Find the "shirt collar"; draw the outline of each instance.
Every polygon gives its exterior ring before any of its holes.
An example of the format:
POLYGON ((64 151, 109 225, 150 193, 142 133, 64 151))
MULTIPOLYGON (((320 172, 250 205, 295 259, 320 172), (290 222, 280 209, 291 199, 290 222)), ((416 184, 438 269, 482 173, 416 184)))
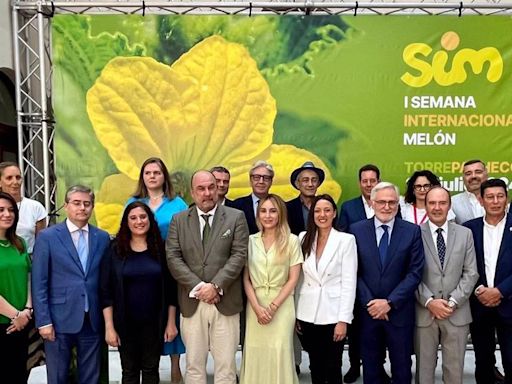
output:
POLYGON ((431 235, 437 235, 437 229, 440 228, 444 231, 445 234, 447 234, 448 230, 448 220, 446 220, 444 224, 441 226, 440 227, 435 224, 433 224, 430 220, 427 222, 431 233, 433 234, 431 235))
POLYGON ((217 207, 217 203, 210 211, 206 212, 204 212, 197 207, 197 204, 196 207, 197 213, 200 218, 201 216, 202 215, 209 215, 213 217, 215 214, 217 207))
POLYGON ((373 210, 373 208, 368 202, 365 198, 364 195, 361 195, 361 198, 363 202, 363 205, 368 208, 372 208, 373 210))
POLYGON ((87 232, 89 232, 89 228, 87 223, 84 227, 80 228, 73 223, 68 219, 66 219, 66 225, 70 233, 73 233, 81 229, 87 232))
POLYGON ((375 215, 374 217, 374 221, 376 229, 377 228, 381 227, 383 225, 387 225, 389 231, 392 231, 394 225, 395 219, 395 218, 386 223, 381 222, 375 215))
POLYGON ((253 193, 251 193, 252 203, 253 201, 253 206, 257 204, 258 201, 259 203, 260 198, 258 197, 253 193))
POLYGON ((484 215, 483 221, 484 223, 484 227, 494 228, 504 226, 505 222, 507 218, 507 214, 505 214, 501 221, 495 225, 493 225, 489 224, 486 220, 486 218, 484 215))

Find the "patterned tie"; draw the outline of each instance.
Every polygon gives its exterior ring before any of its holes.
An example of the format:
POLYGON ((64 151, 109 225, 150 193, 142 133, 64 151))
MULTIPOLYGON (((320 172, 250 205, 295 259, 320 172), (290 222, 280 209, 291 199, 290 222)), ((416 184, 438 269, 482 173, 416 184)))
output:
POLYGON ((386 260, 388 247, 389 240, 388 227, 387 225, 381 225, 381 229, 382 228, 384 232, 380 240, 379 246, 379 250, 381 265, 384 266, 386 260))
POLYGON ((203 247, 205 247, 209 238, 211 229, 209 222, 209 217, 212 216, 208 214, 204 214, 200 216, 204 219, 205 223, 203 230, 203 234, 202 241, 203 247))
POLYGON ((436 229, 437 235, 437 246, 438 254, 440 262, 442 268, 444 268, 444 264, 446 251, 446 246, 442 233, 443 229, 441 228, 436 229))
POLYGON ((79 235, 77 247, 77 252, 84 272, 86 272, 87 263, 88 255, 88 246, 83 229, 78 229, 79 235))

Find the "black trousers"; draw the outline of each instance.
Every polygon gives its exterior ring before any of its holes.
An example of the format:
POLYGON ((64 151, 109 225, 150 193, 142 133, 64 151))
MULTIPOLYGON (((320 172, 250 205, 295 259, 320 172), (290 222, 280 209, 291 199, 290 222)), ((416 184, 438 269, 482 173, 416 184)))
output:
POLYGON ((27 330, 17 331, 10 334, 6 334, 6 331, 10 324, 0 324, 0 371, 2 375, 8 375, 10 384, 26 384, 28 379, 27 374, 28 344, 28 335, 27 330))
POLYGON ((475 358, 475 376, 477 384, 483 384, 494 383, 495 349, 495 334, 497 334, 505 375, 505 383, 508 384, 512 383, 512 325, 505 323, 499 314, 497 308, 491 308, 483 311, 477 316, 473 316, 473 321, 470 325, 471 336, 474 348, 475 358))
POLYGON ((129 324, 126 328, 126 334, 121 339, 121 344, 119 349, 122 371, 122 384, 139 384, 141 372, 142 374, 142 384, 155 384, 159 383, 159 371, 160 353, 162 349, 162 345, 163 335, 159 335, 159 328, 158 323, 150 324, 129 324))
POLYGON ((338 384, 342 383, 342 375, 341 370, 343 349, 345 340, 334 342, 333 339, 335 324, 318 325, 298 320, 303 334, 299 335, 303 348, 309 353, 311 376, 312 384, 338 384))

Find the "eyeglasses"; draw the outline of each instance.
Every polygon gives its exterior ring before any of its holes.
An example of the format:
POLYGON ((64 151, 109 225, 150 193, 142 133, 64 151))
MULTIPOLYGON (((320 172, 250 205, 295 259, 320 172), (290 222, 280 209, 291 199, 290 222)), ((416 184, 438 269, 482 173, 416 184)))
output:
POLYGON ((376 206, 380 208, 382 208, 386 206, 387 204, 389 207, 390 208, 394 208, 398 205, 398 201, 394 200, 387 201, 385 200, 375 200, 377 201, 373 201, 376 206))
POLYGON ((77 200, 73 200, 68 203, 76 207, 79 207, 83 205, 86 208, 93 206, 91 201, 83 201, 77 200))
POLYGON ((419 185, 421 184, 417 184, 413 186, 413 187, 415 191, 420 191, 422 190, 427 191, 431 189, 432 185, 433 184, 427 184, 419 185))
POLYGON ((314 184, 318 184, 319 180, 320 179, 316 177, 308 178, 310 177, 305 177, 300 179, 299 178, 299 182, 303 184, 307 184, 311 183, 314 184))
POLYGON ((263 179, 263 181, 268 182, 272 181, 273 177, 271 176, 265 175, 253 174, 251 175, 250 176, 251 180, 256 181, 256 182, 259 181, 263 179))

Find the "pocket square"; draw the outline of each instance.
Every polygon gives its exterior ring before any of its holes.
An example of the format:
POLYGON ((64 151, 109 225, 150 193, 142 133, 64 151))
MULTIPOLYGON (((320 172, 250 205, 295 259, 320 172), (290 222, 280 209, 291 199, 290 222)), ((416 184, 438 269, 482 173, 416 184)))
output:
POLYGON ((231 229, 227 229, 229 230, 226 230, 224 234, 222 234, 221 238, 227 238, 231 236, 231 229))

